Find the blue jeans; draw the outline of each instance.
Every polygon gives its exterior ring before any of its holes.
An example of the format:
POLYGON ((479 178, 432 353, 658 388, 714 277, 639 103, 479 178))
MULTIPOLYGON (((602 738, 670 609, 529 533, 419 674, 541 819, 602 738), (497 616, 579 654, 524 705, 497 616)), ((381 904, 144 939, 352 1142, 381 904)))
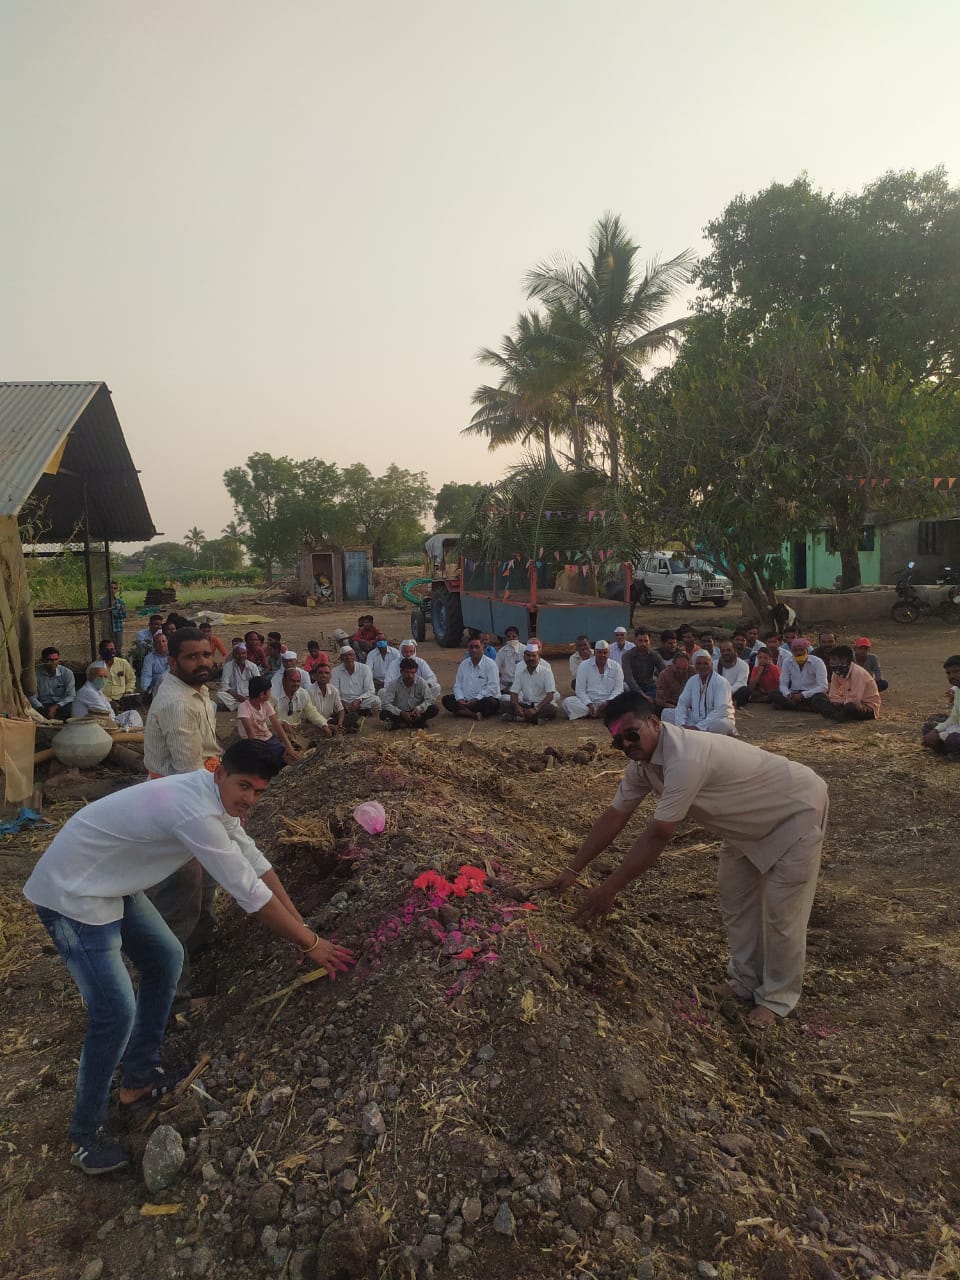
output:
POLYGON ((87 1138, 106 1124, 111 1083, 119 1062, 124 1061, 122 1086, 135 1089, 151 1082, 160 1057, 160 1049, 183 962, 183 948, 143 892, 123 898, 124 912, 122 919, 103 925, 84 924, 38 905, 36 911, 87 1004, 88 1023, 80 1059, 75 1106, 68 1133, 74 1138, 87 1138), (140 974, 139 988, 136 995, 120 954, 125 952, 140 974))

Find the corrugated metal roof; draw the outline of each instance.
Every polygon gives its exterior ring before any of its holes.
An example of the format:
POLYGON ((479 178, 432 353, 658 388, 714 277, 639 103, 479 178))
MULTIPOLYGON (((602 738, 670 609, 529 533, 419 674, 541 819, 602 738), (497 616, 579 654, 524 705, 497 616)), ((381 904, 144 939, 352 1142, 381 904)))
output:
POLYGON ((17 515, 31 495, 44 504, 42 519, 45 540, 68 541, 74 536, 84 514, 84 490, 91 539, 114 541, 149 541, 156 533, 107 385, 102 382, 0 383, 0 514, 17 515))

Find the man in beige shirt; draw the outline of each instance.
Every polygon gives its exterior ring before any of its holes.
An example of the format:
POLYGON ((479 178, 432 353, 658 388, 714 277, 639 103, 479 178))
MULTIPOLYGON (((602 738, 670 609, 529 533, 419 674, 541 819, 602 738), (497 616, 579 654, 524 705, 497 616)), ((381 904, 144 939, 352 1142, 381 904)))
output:
MULTIPOLYGON (((205 682, 212 676, 213 653, 210 641, 196 628, 186 627, 175 630, 169 641, 169 668, 151 705, 144 729, 144 762, 152 778, 189 773, 200 769, 215 770, 223 753, 216 736, 216 710, 205 682)), ((210 945, 214 932, 216 881, 193 859, 148 891, 148 896, 184 948, 184 967, 179 990, 182 1001, 189 997, 189 960, 210 945)))
POLYGON ((731 993, 752 1006, 748 1020, 759 1026, 770 1025, 790 1012, 799 1000, 805 959, 806 928, 814 896, 827 817, 828 799, 826 783, 808 767, 728 737, 689 732, 661 722, 642 695, 625 693, 609 702, 603 721, 629 762, 612 804, 600 815, 567 867, 545 887, 559 895, 578 882, 582 870, 618 836, 641 801, 652 792, 658 799, 653 815, 616 870, 583 897, 575 918, 585 924, 603 918, 612 908, 616 894, 653 865, 683 819, 688 816, 725 839, 720 852, 719 895, 730 948, 728 972, 731 993))

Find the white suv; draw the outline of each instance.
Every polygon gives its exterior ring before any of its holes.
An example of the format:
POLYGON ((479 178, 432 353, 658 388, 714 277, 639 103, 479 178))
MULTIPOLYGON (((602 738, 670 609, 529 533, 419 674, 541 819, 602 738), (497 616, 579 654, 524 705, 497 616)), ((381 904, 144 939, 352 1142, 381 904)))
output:
POLYGON ((682 553, 661 550, 642 554, 637 557, 634 570, 634 583, 639 585, 636 594, 639 605, 648 605, 655 600, 668 600, 678 607, 687 607, 692 604, 708 601, 721 608, 728 603, 732 594, 732 582, 718 573, 705 561, 697 557, 689 557, 682 553))

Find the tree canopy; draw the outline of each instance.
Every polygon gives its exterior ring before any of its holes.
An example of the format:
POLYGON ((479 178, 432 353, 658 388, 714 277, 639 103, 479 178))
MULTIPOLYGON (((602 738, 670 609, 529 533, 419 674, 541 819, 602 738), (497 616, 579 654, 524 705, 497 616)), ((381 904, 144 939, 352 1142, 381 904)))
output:
POLYGON ((463 529, 477 502, 486 490, 487 486, 479 482, 469 483, 447 482, 437 492, 434 505, 434 518, 435 528, 439 531, 459 532, 463 529))

